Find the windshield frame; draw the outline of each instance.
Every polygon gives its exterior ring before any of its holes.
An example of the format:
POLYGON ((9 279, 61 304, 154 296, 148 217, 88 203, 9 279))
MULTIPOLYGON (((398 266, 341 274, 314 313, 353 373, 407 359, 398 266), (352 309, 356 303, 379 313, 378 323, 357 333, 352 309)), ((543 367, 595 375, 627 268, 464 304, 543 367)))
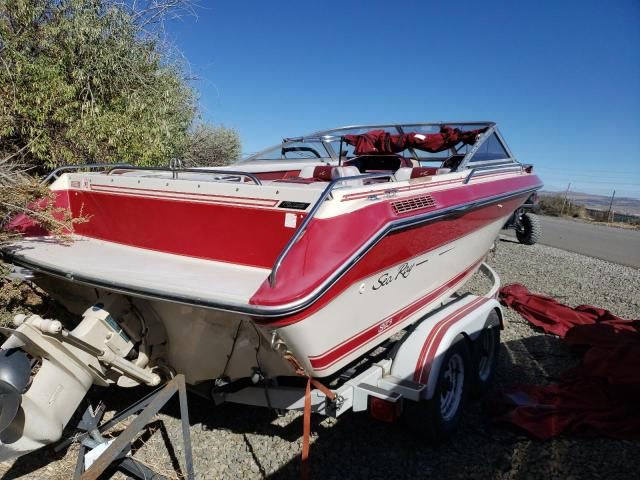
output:
MULTIPOLYGON (((495 133, 508 155, 509 159, 502 159, 501 162, 517 162, 494 122, 488 121, 472 121, 465 122, 454 121, 450 122, 424 122, 352 125, 318 131, 304 136, 284 138, 280 144, 273 145, 241 160, 236 163, 241 164, 256 161, 307 161, 316 159, 310 158, 293 159, 284 157, 269 159, 260 157, 274 150, 287 148, 287 145, 299 143, 321 143, 329 156, 316 158, 320 161, 339 161, 338 154, 334 146, 337 142, 341 142, 343 135, 363 133, 367 131, 383 129, 393 134, 409 133, 417 127, 423 128, 449 126, 455 128, 467 129, 476 128, 487 128, 486 132, 480 135, 478 139, 468 151, 456 170, 462 170, 468 167, 470 160, 483 143, 495 133)), ((413 149, 407 149, 411 157, 419 162, 442 161, 445 157, 436 157, 430 158, 413 149)), ((490 163, 490 159, 485 162, 474 162, 474 165, 490 163)))

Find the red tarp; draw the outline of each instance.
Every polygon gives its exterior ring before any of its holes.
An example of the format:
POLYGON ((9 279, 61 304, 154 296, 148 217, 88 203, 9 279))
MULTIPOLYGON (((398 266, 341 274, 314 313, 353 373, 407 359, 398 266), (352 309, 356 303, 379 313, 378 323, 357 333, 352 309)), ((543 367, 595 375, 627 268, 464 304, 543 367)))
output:
POLYGON ((373 130, 361 135, 347 135, 343 137, 346 143, 355 147, 354 153, 358 155, 373 154, 373 153, 384 154, 398 153, 408 148, 413 148, 433 153, 444 151, 456 145, 461 142, 466 145, 475 144, 476 137, 488 129, 484 128, 470 131, 464 131, 445 126, 441 126, 440 133, 431 134, 409 133, 398 135, 393 135, 383 130, 373 130))
POLYGON ((500 294, 502 302, 515 310, 531 323, 549 333, 557 334, 566 344, 584 351, 581 365, 564 373, 558 383, 547 386, 521 385, 504 395, 509 410, 504 418, 524 429, 537 438, 546 439, 556 436, 563 432, 575 432, 590 431, 616 438, 640 438, 640 320, 626 320, 600 308, 584 305, 572 308, 559 303, 553 298, 531 293, 523 285, 513 284, 503 287, 500 294))

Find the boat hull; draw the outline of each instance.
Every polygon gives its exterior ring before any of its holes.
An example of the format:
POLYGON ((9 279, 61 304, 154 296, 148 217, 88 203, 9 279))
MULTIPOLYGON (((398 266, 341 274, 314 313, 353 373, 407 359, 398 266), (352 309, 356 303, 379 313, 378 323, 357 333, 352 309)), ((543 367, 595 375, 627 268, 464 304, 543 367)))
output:
MULTIPOLYGON (((438 307, 468 280, 479 267, 509 215, 510 210, 480 227, 448 242, 377 271, 348 285, 332 298, 330 294, 326 300, 305 312, 271 325, 293 353, 310 375, 317 377, 324 377, 334 374, 399 331, 418 320, 430 311, 438 307)), ((446 221, 435 224, 430 228, 451 230, 446 221)), ((492 209, 501 208, 493 205, 492 209)))
MULTIPOLYGON (((273 346, 275 334, 284 344, 282 351, 291 351, 310 376, 325 377, 333 374, 440 305, 476 271, 509 216, 526 198, 524 194, 503 201, 483 206, 458 216, 451 216, 389 233, 368 251, 343 275, 306 308, 293 314, 275 317, 256 317, 246 313, 225 311, 150 298, 135 298, 135 302, 144 304, 162 321, 167 338, 165 361, 174 371, 185 374, 188 383, 194 384, 223 377, 233 380, 249 377, 257 370, 270 377, 296 374, 273 346)), ((71 310, 80 313, 90 304, 110 295, 123 295, 53 277, 43 277, 39 284, 71 310)))

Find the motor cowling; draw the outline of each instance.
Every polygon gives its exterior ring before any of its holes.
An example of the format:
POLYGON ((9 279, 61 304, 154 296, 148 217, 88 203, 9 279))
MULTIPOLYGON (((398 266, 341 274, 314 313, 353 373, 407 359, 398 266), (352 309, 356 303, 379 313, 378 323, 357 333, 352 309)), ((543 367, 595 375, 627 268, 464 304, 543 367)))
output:
POLYGON ((0 331, 8 337, 0 349, 0 462, 24 454, 59 440, 65 427, 92 385, 107 386, 114 383, 130 385, 146 384, 152 386, 158 385, 162 378, 150 368, 126 359, 135 345, 110 314, 102 305, 97 304, 87 309, 80 324, 72 331, 66 330, 60 321, 43 318, 37 315, 17 315, 14 320, 15 329, 0 327, 0 331), (30 358, 34 359, 38 369, 32 369, 30 358))
POLYGON ((14 420, 19 410, 21 403, 21 397, 29 382, 31 373, 31 363, 27 355, 21 350, 17 348, 10 349, 0 349, 0 436, 14 420))

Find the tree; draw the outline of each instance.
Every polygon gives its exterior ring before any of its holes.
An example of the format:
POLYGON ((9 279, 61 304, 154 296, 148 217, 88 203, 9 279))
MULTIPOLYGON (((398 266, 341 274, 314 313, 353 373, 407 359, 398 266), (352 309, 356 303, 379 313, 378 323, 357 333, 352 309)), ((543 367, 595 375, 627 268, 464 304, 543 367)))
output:
POLYGON ((233 129, 227 128, 223 126, 215 126, 207 124, 200 124, 191 132, 188 139, 184 157, 183 157, 187 166, 220 166, 229 164, 239 159, 241 151, 241 145, 238 133, 233 129))
POLYGON ((189 128, 196 114, 195 95, 186 78, 184 65, 168 56, 156 24, 169 11, 188 2, 179 0, 140 2, 145 8, 132 9, 138 2, 118 2, 114 0, 0 0, 0 159, 11 156, 41 172, 63 164, 128 162, 140 165, 166 164, 170 158, 178 156, 185 150, 189 128))

